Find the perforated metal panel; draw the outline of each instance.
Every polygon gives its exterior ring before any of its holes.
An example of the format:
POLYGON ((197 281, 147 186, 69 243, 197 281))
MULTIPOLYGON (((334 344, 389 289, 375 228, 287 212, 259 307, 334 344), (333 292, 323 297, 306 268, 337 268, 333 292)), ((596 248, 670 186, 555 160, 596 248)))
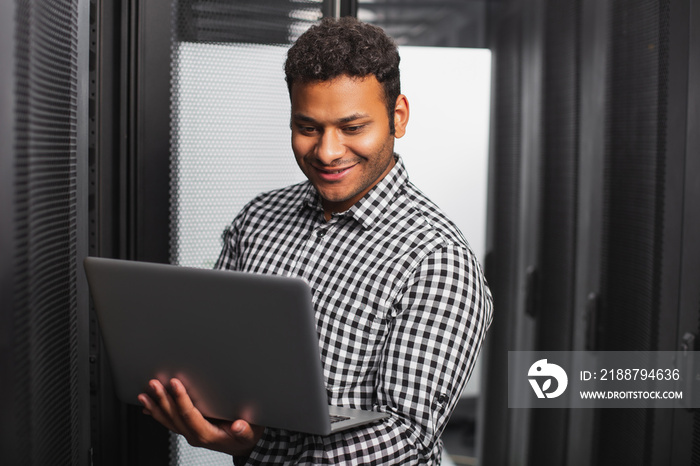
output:
MULTIPOLYGON (((221 249, 221 234, 241 208, 259 193, 294 183, 305 179, 295 162, 290 145, 290 103, 283 70, 288 45, 322 16, 320 1, 255 0, 231 2, 194 0, 177 2, 173 35, 172 70, 171 159, 171 262, 181 265, 211 268, 221 249)), ((230 456, 193 448, 181 437, 173 436, 171 443, 171 464, 196 465, 232 464, 230 456)))
MULTIPOLYGON (((261 192, 303 180, 303 175, 296 166, 290 146, 289 114, 290 106, 283 70, 288 44, 266 45, 252 43, 259 31, 246 42, 173 41, 171 216, 172 227, 171 258, 174 264, 211 268, 221 248, 220 236, 226 226, 245 203, 261 192)), ((265 22, 267 29, 277 27, 274 37, 294 41, 299 33, 321 17, 320 2, 278 2, 236 2, 240 14, 247 18, 253 15, 257 22, 265 22), (290 23, 289 17, 302 19, 290 23)), ((197 11, 201 3, 180 2, 176 32, 182 30, 190 31, 183 38, 211 38, 214 31, 207 29, 212 23, 199 17, 184 17, 182 11, 197 11), (191 28, 203 28, 200 33, 193 33, 191 28)), ((216 24, 216 37, 232 38, 226 31, 235 30, 239 18, 231 5, 216 24)), ((241 31, 236 31, 235 39, 242 40, 241 31)))
POLYGON ((78 464, 80 458, 77 373, 77 340, 76 238, 79 234, 76 219, 77 111, 78 1, 57 2, 34 0, 17 2, 16 27, 15 114, 15 261, 14 340, 16 424, 15 446, 17 455, 15 465, 78 464))
POLYGON ((612 44, 609 67, 607 109, 608 132, 606 146, 604 227, 605 231, 603 279, 606 304, 604 350, 655 350, 657 336, 658 300, 663 221, 663 181, 665 155, 666 104, 668 67, 669 1, 644 0, 613 1, 610 27, 612 44))
POLYGON ((577 211, 579 99, 579 39, 580 5, 578 1, 565 2, 551 0, 546 3, 544 87, 547 91, 544 96, 544 145, 542 169, 541 264, 541 305, 539 309, 537 344, 538 350, 571 350, 571 314, 561 310, 573 308, 575 265, 575 236, 577 211))
MULTIPOLYGON (((602 350, 658 350, 659 289, 661 281, 662 236, 664 221, 663 203, 664 183, 669 24, 669 2, 653 0, 618 0, 612 2, 610 31, 611 43, 608 82, 608 95, 604 208, 604 243, 602 267, 603 313, 602 350)), ((654 418, 654 410, 600 410, 598 462, 645 464, 650 463, 654 418)))

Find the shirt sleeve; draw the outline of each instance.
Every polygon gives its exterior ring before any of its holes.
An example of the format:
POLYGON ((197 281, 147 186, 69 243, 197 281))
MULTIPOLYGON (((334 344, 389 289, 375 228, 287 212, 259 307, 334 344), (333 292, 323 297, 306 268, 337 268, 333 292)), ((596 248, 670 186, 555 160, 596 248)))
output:
POLYGON ((391 328, 377 368, 376 388, 376 409, 389 413, 390 417, 380 422, 324 437, 271 429, 267 429, 246 464, 331 464, 356 463, 382 465, 439 463, 441 448, 439 439, 471 373, 482 342, 492 318, 492 299, 478 262, 467 248, 457 245, 443 247, 422 260, 398 292, 389 324, 391 328))
POLYGON ((240 255, 240 250, 239 239, 241 235, 241 229, 244 222, 246 210, 244 209, 234 220, 234 221, 225 228, 222 234, 222 249, 213 269, 238 270, 238 259, 240 255))

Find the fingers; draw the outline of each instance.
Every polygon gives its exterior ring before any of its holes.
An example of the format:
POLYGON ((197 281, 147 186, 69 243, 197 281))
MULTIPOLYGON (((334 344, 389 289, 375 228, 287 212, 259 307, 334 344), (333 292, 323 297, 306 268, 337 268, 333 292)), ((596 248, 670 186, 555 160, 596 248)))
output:
POLYGON ((252 450, 262 436, 265 428, 262 426, 252 425, 244 420, 237 420, 228 426, 226 433, 232 441, 228 444, 235 448, 235 450, 229 450, 229 453, 236 455, 249 455, 252 450))
POLYGON ((211 440, 215 434, 216 429, 201 413, 194 405, 184 385, 177 379, 171 379, 169 393, 174 401, 175 414, 176 414, 175 424, 186 430, 197 443, 203 444, 211 440))
POLYGON ((144 407, 144 413, 149 414, 156 420, 172 431, 184 435, 188 442, 194 446, 202 446, 235 455, 250 451, 255 445, 263 434, 264 427, 254 426, 243 420, 239 420, 233 423, 221 422, 212 423, 204 417, 201 413, 193 404, 183 384, 177 379, 172 379, 167 390, 158 380, 150 380, 149 385, 149 394, 143 393, 139 395, 138 399, 144 407))
POLYGON ((236 437, 237 436, 242 443, 255 445, 262 435, 264 431, 265 427, 251 424, 244 420, 237 420, 231 425, 231 429, 236 437))
POLYGON ((179 433, 173 422, 163 409, 146 393, 140 393, 137 400, 144 406, 143 413, 149 415, 162 424, 171 431, 179 433))
POLYGON ((170 384, 170 392, 176 408, 181 416, 186 420, 190 419, 196 422, 204 418, 194 406, 184 386, 178 379, 171 379, 170 384))
MULTIPOLYGON (((149 394, 140 394, 138 399, 151 416, 171 431, 185 435, 190 431, 179 410, 179 406, 160 381, 154 379, 149 382, 149 394)), ((182 404, 182 392, 178 395, 182 404)), ((180 388, 186 394, 184 388, 180 383, 180 388)))
POLYGON ((231 424, 230 428, 232 436, 238 439, 238 441, 245 445, 252 443, 256 441, 255 436, 253 429, 249 423, 242 420, 238 420, 231 424))

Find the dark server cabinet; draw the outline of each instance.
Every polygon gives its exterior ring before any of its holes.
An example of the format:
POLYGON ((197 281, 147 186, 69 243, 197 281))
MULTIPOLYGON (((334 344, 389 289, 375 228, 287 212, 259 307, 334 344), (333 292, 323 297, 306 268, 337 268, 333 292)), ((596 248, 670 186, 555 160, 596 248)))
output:
POLYGON ((489 259, 486 272, 495 294, 496 316, 489 340, 485 416, 486 427, 481 444, 482 464, 695 464, 698 439, 697 415, 683 410, 605 409, 597 410, 508 410, 504 392, 504 350, 673 350, 693 347, 698 330, 700 268, 697 242, 699 214, 693 205, 698 197, 698 98, 698 6, 688 0, 660 0, 524 1, 507 1, 493 17, 494 93, 489 216, 489 259), (513 189, 522 194, 518 197, 506 195, 513 189), (531 247, 534 253, 517 249, 531 247), (508 146, 515 137, 521 142, 508 146))
POLYGON ((88 1, 82 0, 55 2, 38 0, 1 2, 0 7, 0 211, 0 363, 0 457, 4 465, 85 464, 89 463, 88 299, 86 285, 79 262, 87 252, 87 87, 88 1))

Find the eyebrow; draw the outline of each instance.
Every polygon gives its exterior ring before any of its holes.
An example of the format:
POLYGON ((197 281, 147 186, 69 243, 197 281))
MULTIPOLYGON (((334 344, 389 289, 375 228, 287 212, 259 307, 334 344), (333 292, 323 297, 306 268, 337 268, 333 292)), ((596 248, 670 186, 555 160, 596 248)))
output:
MULTIPOLYGON (((351 122, 360 119, 369 117, 369 114, 356 113, 351 115, 337 119, 335 122, 337 124, 343 124, 351 122)), ((316 123, 317 121, 311 117, 301 113, 297 113, 292 116, 293 120, 302 121, 312 123, 316 123)))

